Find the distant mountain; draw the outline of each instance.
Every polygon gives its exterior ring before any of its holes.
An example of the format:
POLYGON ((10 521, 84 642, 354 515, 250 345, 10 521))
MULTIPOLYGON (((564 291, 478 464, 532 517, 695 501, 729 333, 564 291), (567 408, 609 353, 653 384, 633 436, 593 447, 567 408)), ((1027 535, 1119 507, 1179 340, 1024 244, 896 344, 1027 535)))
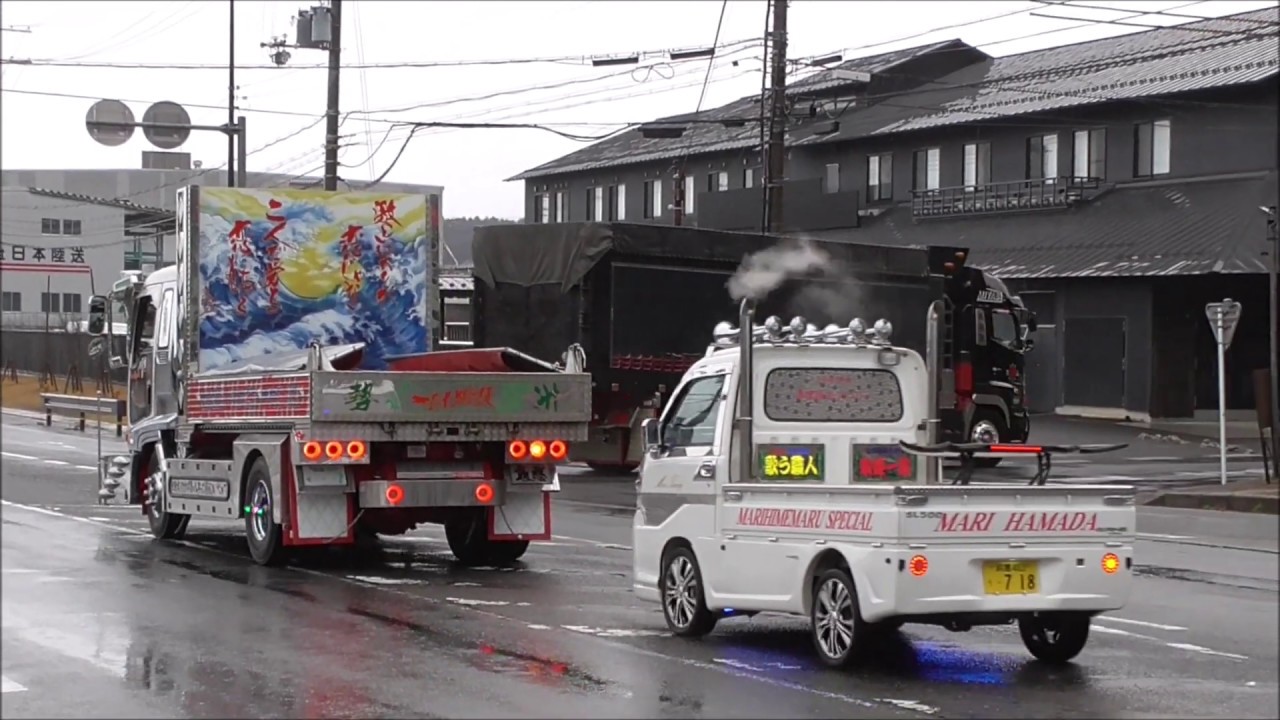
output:
POLYGON ((510 224, 519 224, 520 221, 494 217, 464 217, 460 218, 445 218, 443 232, 448 250, 444 253, 444 263, 446 267, 461 266, 469 266, 473 264, 471 247, 475 229, 480 226, 510 224))

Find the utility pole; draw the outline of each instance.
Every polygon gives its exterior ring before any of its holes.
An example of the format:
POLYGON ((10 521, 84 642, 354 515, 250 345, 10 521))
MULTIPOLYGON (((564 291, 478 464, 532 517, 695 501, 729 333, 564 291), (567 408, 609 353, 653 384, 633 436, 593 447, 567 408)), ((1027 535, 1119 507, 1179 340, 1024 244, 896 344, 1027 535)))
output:
POLYGON ((341 0, 331 0, 330 6, 331 18, 331 33, 328 60, 328 89, 326 115, 325 161, 324 166, 324 188, 329 191, 336 191, 338 176, 339 108, 341 45, 341 0))
POLYGON ((1269 275, 1269 349, 1270 429, 1272 474, 1280 483, 1280 220, 1277 216, 1280 211, 1280 206, 1260 207, 1267 216, 1267 235, 1271 264, 1269 275))
POLYGON ((231 130, 237 127, 236 116, 235 52, 235 0, 229 0, 229 44, 228 67, 228 110, 227 129, 228 153, 226 167, 226 183, 228 187, 236 187, 236 168, 237 152, 236 145, 237 135, 231 130))
POLYGON ((771 0, 773 10, 771 36, 772 43, 770 93, 770 112, 765 162, 766 171, 765 175, 766 231, 775 233, 780 232, 783 226, 783 186, 785 171, 785 143, 787 116, 786 97, 787 47, 787 0, 771 0))

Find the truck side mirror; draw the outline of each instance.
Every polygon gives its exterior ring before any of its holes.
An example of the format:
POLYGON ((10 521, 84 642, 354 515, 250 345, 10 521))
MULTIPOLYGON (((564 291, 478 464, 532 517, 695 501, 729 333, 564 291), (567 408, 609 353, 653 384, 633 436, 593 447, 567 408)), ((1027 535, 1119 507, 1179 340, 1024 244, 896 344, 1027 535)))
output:
POLYGON ((642 428, 644 447, 645 451, 649 452, 661 447, 661 428, 659 419, 655 418, 647 418, 642 423, 642 428))
POLYGON ((104 334, 106 330, 108 301, 104 296, 96 295, 90 298, 89 303, 89 313, 87 329, 89 334, 94 335, 100 335, 104 334))

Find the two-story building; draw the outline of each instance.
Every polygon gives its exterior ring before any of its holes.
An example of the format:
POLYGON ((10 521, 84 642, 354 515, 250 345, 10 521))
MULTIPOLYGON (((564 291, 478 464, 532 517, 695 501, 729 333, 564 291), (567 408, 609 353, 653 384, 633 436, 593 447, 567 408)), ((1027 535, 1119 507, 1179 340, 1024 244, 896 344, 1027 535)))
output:
MULTIPOLYGON (((1184 417, 1216 405, 1216 365, 1204 304, 1230 296, 1245 306, 1228 361, 1229 407, 1253 408, 1251 370, 1267 366, 1268 306, 1265 207, 1277 205, 1277 120, 1280 12, 1272 9, 997 58, 957 39, 848 61, 790 84, 783 229, 823 239, 906 245, 955 244, 971 247, 970 260, 1008 280, 1038 315, 1041 327, 1027 362, 1032 409, 1136 417, 1184 417)), ((515 176, 525 181, 528 217, 535 222, 602 220, 678 223, 722 229, 758 230, 762 220, 760 98, 752 96, 704 113, 659 119, 515 176)))

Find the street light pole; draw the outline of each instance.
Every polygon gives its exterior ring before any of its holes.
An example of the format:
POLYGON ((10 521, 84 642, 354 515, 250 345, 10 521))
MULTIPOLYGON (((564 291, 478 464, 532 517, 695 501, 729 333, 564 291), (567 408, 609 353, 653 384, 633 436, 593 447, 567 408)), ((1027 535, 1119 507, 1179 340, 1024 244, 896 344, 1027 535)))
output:
POLYGON ((228 67, 228 108, 227 131, 228 151, 226 169, 226 183, 228 187, 237 187, 236 163, 237 157, 236 142, 237 136, 233 130, 236 126, 236 95, 235 72, 235 0, 229 0, 229 44, 228 67))

